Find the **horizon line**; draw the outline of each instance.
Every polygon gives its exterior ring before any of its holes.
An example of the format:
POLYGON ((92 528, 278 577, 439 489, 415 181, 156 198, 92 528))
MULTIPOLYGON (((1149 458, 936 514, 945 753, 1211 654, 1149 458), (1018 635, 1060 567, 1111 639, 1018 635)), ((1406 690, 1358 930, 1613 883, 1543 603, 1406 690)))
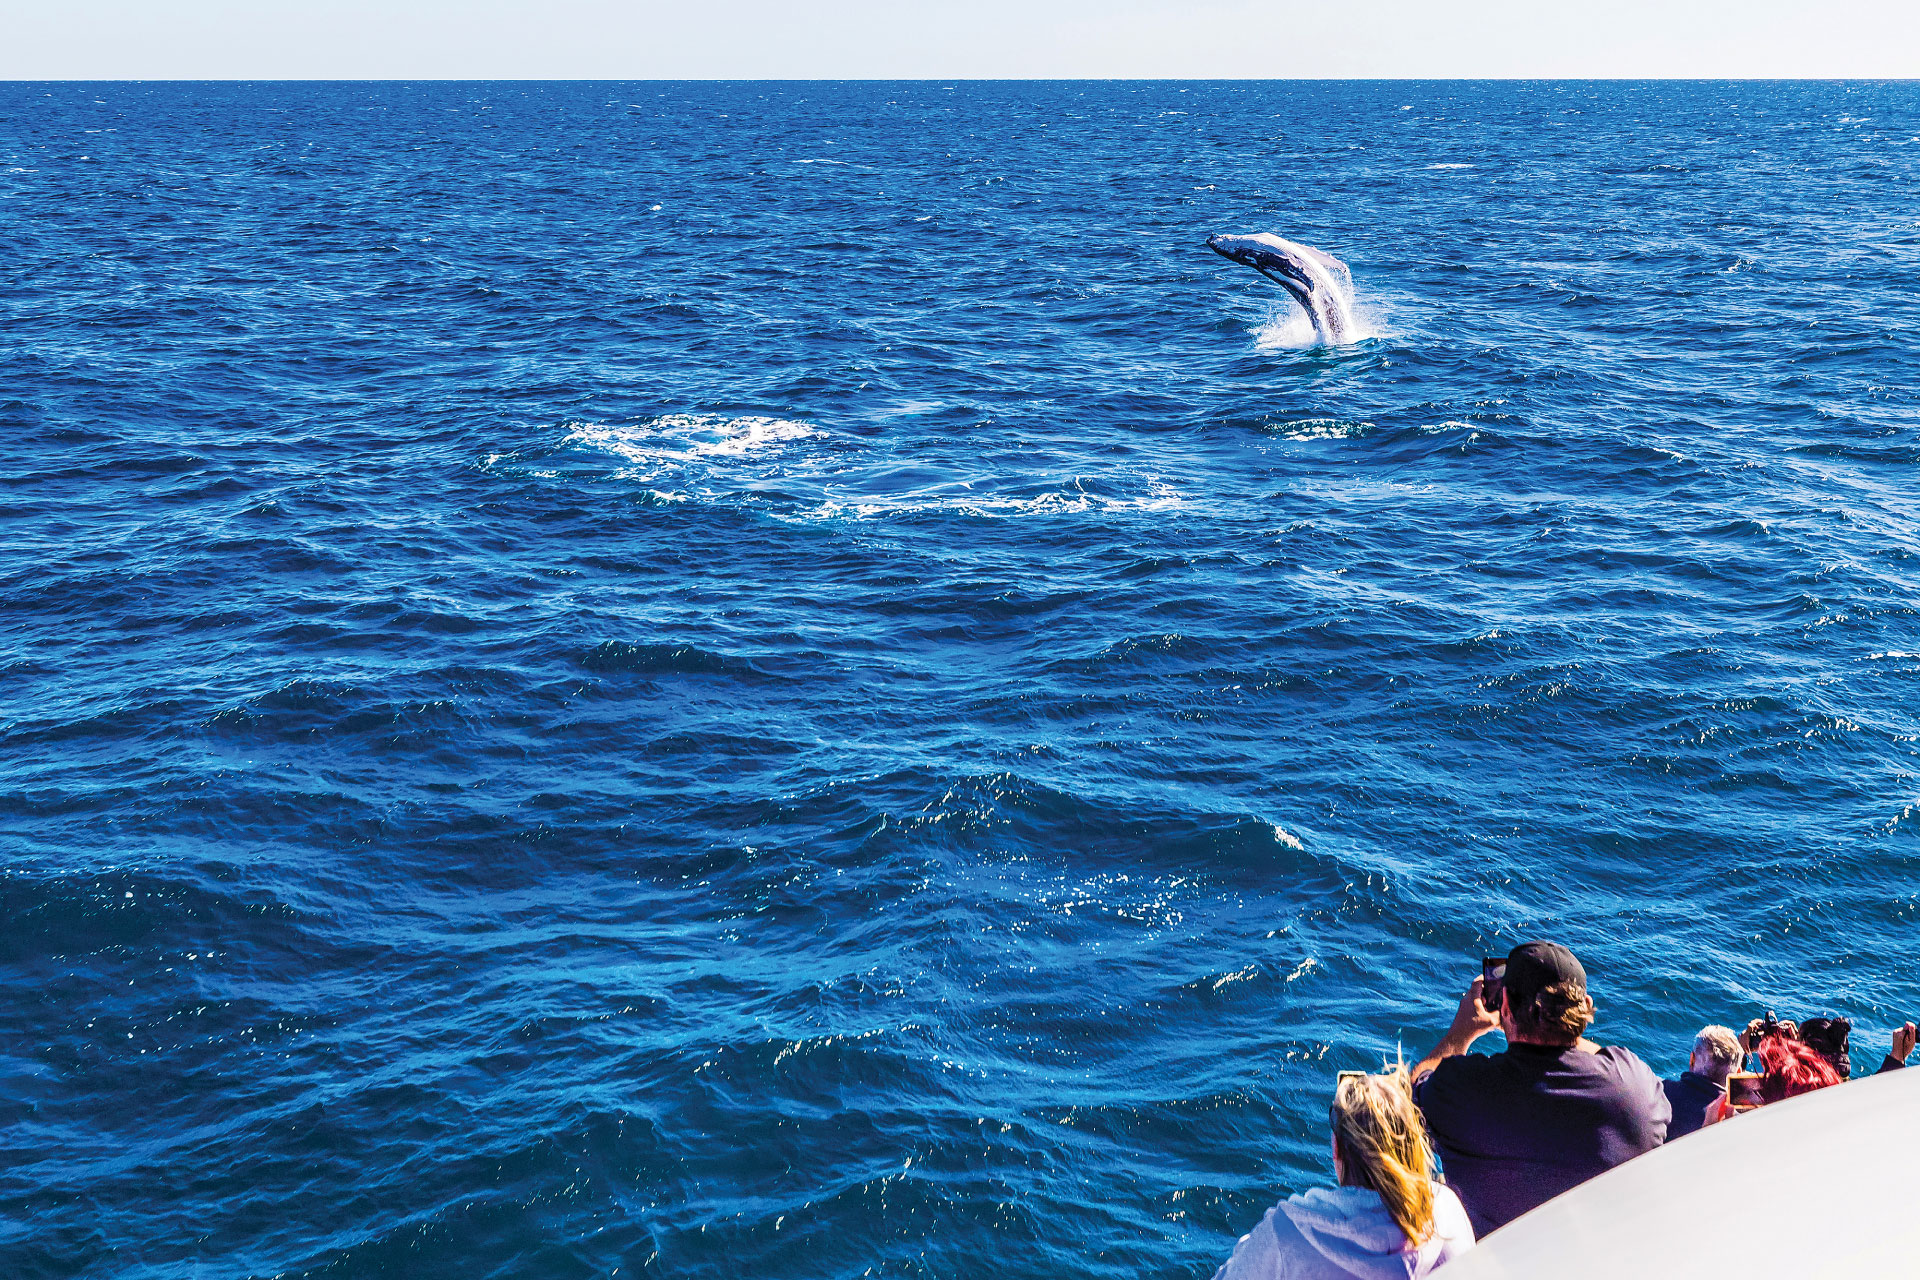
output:
POLYGON ((0 77, 0 85, 125 84, 626 84, 985 84, 1058 83, 1303 84, 1430 83, 1693 84, 1716 83, 1826 84, 1920 84, 1920 76, 1820 75, 1794 76, 1336 76, 1305 77, 1255 76, 960 76, 956 77, 890 76, 816 77, 697 76, 689 77, 462 76, 426 75, 413 77, 247 76, 191 77, 0 77))

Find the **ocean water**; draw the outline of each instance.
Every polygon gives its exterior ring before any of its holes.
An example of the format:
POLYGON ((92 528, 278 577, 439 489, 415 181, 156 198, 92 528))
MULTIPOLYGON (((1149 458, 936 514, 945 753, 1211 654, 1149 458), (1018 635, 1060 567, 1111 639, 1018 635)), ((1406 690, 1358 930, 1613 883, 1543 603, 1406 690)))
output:
POLYGON ((1429 1047, 1483 953, 1552 935, 1586 958, 1606 1038, 1673 1074, 1701 1022, 1834 1011, 1859 1022, 1855 1061, 1876 1062, 1890 1025, 1920 1012, 1920 411, 1920 86, 1837 83, 0 85, 0 1275, 24 1277, 1203 1277, 1277 1196, 1328 1180, 1324 1107, 1335 1073, 1429 1047), (1277 231, 1350 263, 1368 336, 1316 348, 1276 287, 1202 247, 1218 231, 1277 231))

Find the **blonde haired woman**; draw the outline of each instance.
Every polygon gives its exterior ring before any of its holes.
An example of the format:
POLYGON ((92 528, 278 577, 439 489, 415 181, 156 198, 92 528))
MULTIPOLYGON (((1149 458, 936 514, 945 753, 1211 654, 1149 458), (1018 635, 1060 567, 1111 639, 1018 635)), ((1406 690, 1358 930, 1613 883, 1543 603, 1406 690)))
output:
POLYGON ((1475 1237, 1464 1209, 1452 1191, 1433 1177, 1433 1158, 1421 1116, 1413 1102, 1404 1067, 1381 1074, 1345 1073, 1340 1078, 1330 1111, 1334 1171, 1340 1187, 1295 1194, 1271 1209, 1251 1232, 1242 1237, 1213 1280, 1419 1280, 1473 1246, 1475 1237))

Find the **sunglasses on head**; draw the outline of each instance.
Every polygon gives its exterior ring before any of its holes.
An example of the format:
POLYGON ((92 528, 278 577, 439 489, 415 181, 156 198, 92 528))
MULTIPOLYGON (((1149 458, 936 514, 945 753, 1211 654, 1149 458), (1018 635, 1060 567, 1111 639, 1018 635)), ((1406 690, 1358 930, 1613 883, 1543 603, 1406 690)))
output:
MULTIPOLYGON (((1349 1079, 1360 1080, 1365 1080, 1369 1073, 1362 1071, 1344 1070, 1337 1073, 1335 1094, 1336 1100, 1341 1089, 1349 1079)), ((1334 1102, 1329 1102, 1329 1113, 1330 1123, 1334 1120, 1336 1108, 1334 1102)))

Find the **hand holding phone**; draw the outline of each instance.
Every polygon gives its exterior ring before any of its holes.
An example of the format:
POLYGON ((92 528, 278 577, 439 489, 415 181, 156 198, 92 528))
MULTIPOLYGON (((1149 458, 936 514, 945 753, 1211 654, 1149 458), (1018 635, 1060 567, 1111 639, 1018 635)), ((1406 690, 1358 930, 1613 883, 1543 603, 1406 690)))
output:
POLYGON ((1483 979, 1480 999, 1484 1007, 1490 1012, 1498 1012, 1501 1006, 1503 985, 1507 964, 1506 958, 1483 957, 1483 979))
POLYGON ((1727 1077, 1725 1089, 1726 1104, 1730 1111, 1750 1110, 1763 1105, 1764 1100, 1761 1095, 1760 1088, 1763 1077, 1759 1073, 1745 1072, 1733 1072, 1727 1077))

